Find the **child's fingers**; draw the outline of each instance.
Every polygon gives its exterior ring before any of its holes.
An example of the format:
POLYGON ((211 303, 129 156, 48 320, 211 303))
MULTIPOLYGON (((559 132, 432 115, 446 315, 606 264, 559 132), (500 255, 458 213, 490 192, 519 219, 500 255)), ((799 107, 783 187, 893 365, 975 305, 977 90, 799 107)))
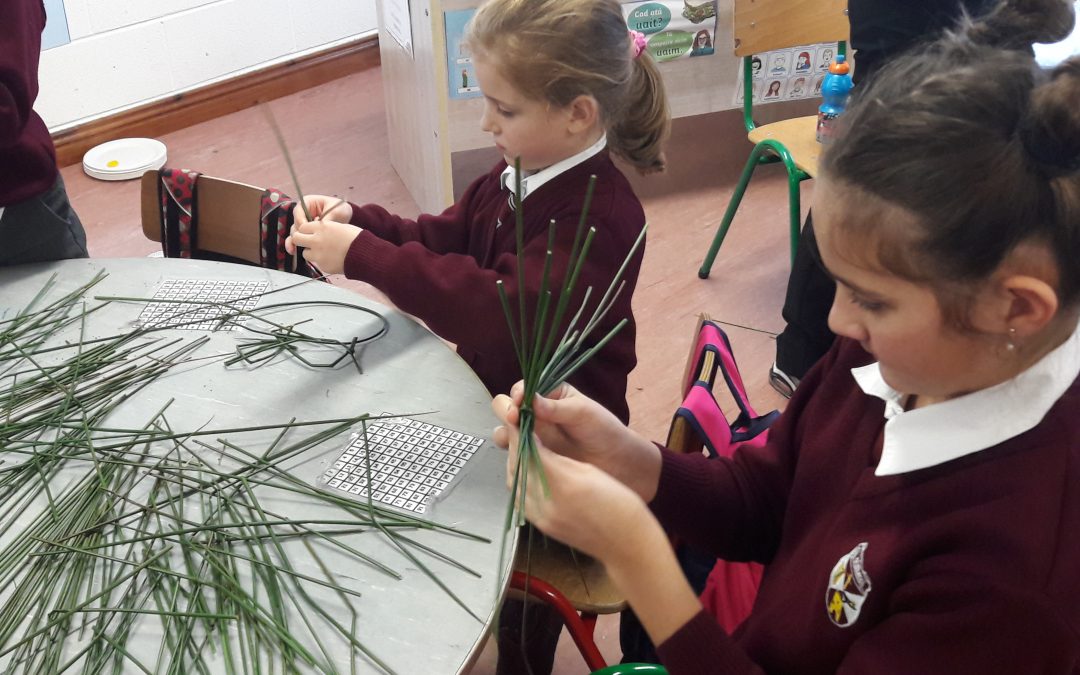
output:
POLYGON ((507 422, 506 418, 513 404, 512 400, 507 396, 503 394, 499 394, 492 399, 491 408, 494 413, 501 421, 505 423, 507 422))
MULTIPOLYGON (((507 446, 508 452, 506 468, 506 485, 508 490, 513 490, 515 485, 515 479, 519 457, 517 450, 516 436, 508 429, 504 427, 502 428, 507 431, 507 446)), ((515 493, 514 497, 516 500, 517 496, 515 493)))
POLYGON ((305 233, 299 228, 295 228, 289 238, 292 239, 294 246, 309 247, 317 241, 317 235, 313 233, 305 233))
POLYGON ((342 208, 345 204, 345 200, 338 200, 331 204, 329 208, 318 216, 322 220, 332 220, 332 214, 339 214, 344 215, 344 209, 342 208))
POLYGON ((516 427, 520 418, 520 411, 516 402, 510 397, 501 394, 493 398, 491 406, 493 411, 498 418, 505 424, 516 427))
POLYGON ((537 419, 560 425, 571 424, 579 421, 580 416, 585 412, 584 399, 576 396, 564 398, 554 398, 537 395, 534 400, 532 408, 537 419))
POLYGON ((570 398, 578 394, 577 390, 571 385, 564 382, 546 395, 546 398, 553 400, 558 400, 570 398))
POLYGON ((496 446, 504 449, 508 449, 509 441, 509 433, 506 427, 500 425, 494 428, 492 435, 492 440, 496 446))
POLYGON ((294 227, 306 224, 309 222, 306 216, 303 206, 297 203, 293 210, 294 227))

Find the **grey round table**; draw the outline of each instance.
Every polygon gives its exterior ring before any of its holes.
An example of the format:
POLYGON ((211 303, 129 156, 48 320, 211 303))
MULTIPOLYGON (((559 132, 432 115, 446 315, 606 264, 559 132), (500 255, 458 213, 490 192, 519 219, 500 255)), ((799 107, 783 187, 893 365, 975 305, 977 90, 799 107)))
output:
MULTIPOLYGON (((425 328, 396 311, 334 286, 264 269, 203 261, 156 259, 70 260, 0 270, 0 334, 37 297, 36 308, 79 289, 101 272, 106 275, 84 295, 85 308, 96 308, 48 339, 50 344, 86 344, 135 329, 147 303, 100 298, 150 298, 167 281, 267 282, 269 288, 286 290, 257 299, 260 304, 308 302, 269 313, 275 322, 343 342, 379 331, 378 318, 334 303, 367 307, 386 319, 386 335, 357 351, 362 372, 347 358, 333 368, 314 368, 283 352, 261 364, 225 364, 223 358, 249 335, 243 330, 208 331, 168 329, 155 332, 162 354, 203 339, 186 360, 110 411, 106 427, 137 428, 165 407, 170 427, 187 430, 249 428, 301 421, 351 418, 362 413, 412 414, 414 419, 485 439, 445 494, 432 504, 424 518, 466 530, 489 542, 439 531, 409 530, 410 556, 378 531, 350 532, 343 525, 331 536, 398 572, 400 581, 323 541, 315 541, 318 561, 294 537, 287 542, 296 580, 328 615, 349 626, 354 612, 356 637, 375 658, 357 652, 319 622, 307 627, 289 606, 284 621, 321 665, 294 659, 300 670, 322 672, 459 673, 468 667, 480 649, 502 593, 511 555, 499 574, 499 549, 509 497, 504 480, 505 455, 488 440, 496 420, 489 410, 490 395, 463 361, 425 328), (338 584, 355 592, 348 595, 302 579, 326 578, 327 567, 338 584), (435 551, 456 561, 460 567, 441 559, 435 551), (310 633, 324 637, 323 646, 310 633)), ((131 625, 134 637, 125 643, 133 658, 114 657, 124 673, 160 668, 164 617, 139 615, 131 625)), ((356 425, 286 460, 280 468, 306 485, 315 485, 360 426, 356 425)), ((267 509, 294 519, 319 518, 326 508, 300 495, 268 495, 267 509)), ((40 494, 21 514, 5 513, 0 546, 9 550, 33 515, 52 508, 40 494)), ((0 393, 26 377, 27 365, 0 339, 0 393)), ((0 636, 0 670, 17 673, 19 632, 0 636)), ((85 628, 67 631, 64 658, 90 658, 78 652, 91 636, 85 628)), ((281 429, 268 429, 239 436, 248 448, 271 448, 281 429)), ((81 461, 73 460, 49 480, 54 500, 68 486, 81 461)), ((212 645, 200 656, 210 673, 226 672, 224 654, 212 645)), ((24 460, 2 450, 0 471, 24 460)), ((0 588, 0 607, 11 599, 12 588, 0 588)), ((220 439, 206 436, 206 453, 220 439)), ((42 354, 39 367, 45 368, 53 356, 42 354)), ((269 672, 286 672, 286 666, 276 663, 269 672)), ((319 351, 303 352, 308 357, 321 358, 319 351)))

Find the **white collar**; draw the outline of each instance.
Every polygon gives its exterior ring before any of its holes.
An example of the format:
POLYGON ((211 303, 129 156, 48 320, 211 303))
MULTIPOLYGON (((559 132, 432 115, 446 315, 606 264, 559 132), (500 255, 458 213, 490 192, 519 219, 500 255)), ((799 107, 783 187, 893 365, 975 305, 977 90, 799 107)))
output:
POLYGON ((0 206, 0 219, 2 219, 4 212, 6 207, 2 206, 0 206))
MULTIPOLYGON (((593 157, 606 147, 606 132, 596 142, 583 151, 543 169, 530 174, 523 170, 521 182, 522 201, 542 186, 559 175, 593 157)), ((506 189, 512 193, 514 192, 514 167, 510 164, 503 171, 500 177, 500 184, 506 189)))
POLYGON ((953 399, 909 411, 903 409, 904 394, 892 389, 882 378, 878 362, 851 370, 853 376, 865 394, 885 400, 885 424, 882 455, 874 474, 880 476, 901 474, 938 465, 995 446, 1035 427, 1080 374, 1080 327, 1066 341, 1019 375, 1003 383, 953 399))

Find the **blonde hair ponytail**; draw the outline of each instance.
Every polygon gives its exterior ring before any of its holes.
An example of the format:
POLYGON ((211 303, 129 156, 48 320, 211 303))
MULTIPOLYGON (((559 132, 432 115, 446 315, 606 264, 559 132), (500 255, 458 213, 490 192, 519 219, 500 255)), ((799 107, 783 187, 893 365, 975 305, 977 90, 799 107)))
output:
POLYGON ((613 152, 626 160, 644 174, 662 171, 667 167, 663 149, 670 132, 670 115, 665 95, 655 95, 658 90, 663 93, 663 83, 657 66, 646 49, 634 60, 633 73, 623 103, 622 114, 609 128, 609 145, 613 152))
POLYGON ((656 65, 646 51, 636 55, 618 0, 487 0, 477 11, 469 25, 465 45, 478 55, 497 54, 500 73, 525 95, 562 107, 570 104, 579 95, 591 95, 598 103, 610 150, 644 173, 662 171, 665 165, 662 147, 669 133, 670 118, 664 86, 656 65))

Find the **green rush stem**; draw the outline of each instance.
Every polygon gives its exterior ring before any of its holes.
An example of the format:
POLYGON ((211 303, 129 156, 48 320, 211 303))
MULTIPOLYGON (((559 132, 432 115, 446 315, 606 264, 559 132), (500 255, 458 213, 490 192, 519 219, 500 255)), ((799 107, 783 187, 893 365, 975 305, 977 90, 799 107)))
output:
MULTIPOLYGON (((522 362, 527 365, 531 362, 531 355, 528 350, 532 341, 527 337, 531 334, 528 329, 526 314, 525 275, 524 234, 523 206, 521 177, 521 164, 520 157, 516 157, 514 164, 515 187, 514 194, 515 228, 519 308, 520 320, 520 333, 522 344, 522 362)), ((527 377, 526 372, 522 375, 527 377)))
POLYGON ((129 573, 123 576, 108 587, 87 599, 78 606, 61 611, 54 611, 49 613, 64 615, 58 618, 53 618, 43 627, 27 635, 21 640, 13 645, 0 650, 0 657, 5 655, 25 644, 52 628, 69 615, 90 606, 91 603, 103 597, 108 597, 112 590, 120 585, 125 581, 132 579, 139 574, 148 566, 167 553, 169 549, 163 549, 138 565, 129 573))
POLYGON ((526 366, 524 353, 522 350, 521 341, 518 336, 508 298, 505 289, 504 284, 502 280, 497 280, 496 285, 497 291, 504 314, 506 318, 514 348, 521 370, 524 372, 526 366))
POLYGON ((264 114, 278 143, 291 178, 298 194, 298 198, 305 216, 308 221, 313 221, 306 204, 305 198, 283 134, 280 128, 269 104, 263 104, 261 107, 264 114))

